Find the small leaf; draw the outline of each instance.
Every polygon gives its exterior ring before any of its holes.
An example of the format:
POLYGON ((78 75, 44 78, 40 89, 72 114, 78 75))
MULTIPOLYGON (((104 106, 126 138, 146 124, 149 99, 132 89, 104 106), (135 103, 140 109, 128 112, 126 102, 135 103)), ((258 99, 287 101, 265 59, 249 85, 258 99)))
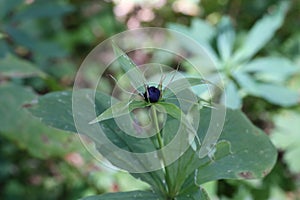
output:
POLYGON ((17 57, 10 54, 7 54, 5 58, 1 60, 0 61, 0 73, 2 76, 11 77, 20 77, 24 78, 27 77, 38 76, 45 77, 46 75, 44 73, 31 63, 27 61, 20 59, 17 57))
POLYGON ((219 34, 217 38, 217 45, 219 53, 224 63, 225 62, 231 57, 232 52, 235 39, 235 32, 230 19, 229 17, 223 17, 219 25, 218 24, 219 34))
POLYGON ((191 87, 203 84, 213 84, 208 81, 202 78, 198 77, 185 77, 187 78, 178 79, 173 81, 167 86, 168 90, 164 90, 163 93, 163 98, 166 99, 172 96, 177 93, 187 89, 190 89, 191 87))
POLYGON ((135 100, 130 102, 124 101, 118 102, 114 104, 102 113, 97 118, 90 122, 90 124, 92 124, 105 120, 113 118, 122 116, 128 114, 134 110, 134 109, 146 107, 148 104, 147 102, 143 101, 135 101, 135 100))
POLYGON ((133 87, 141 93, 145 92, 144 89, 140 86, 144 86, 144 85, 146 82, 146 80, 143 74, 138 67, 116 44, 113 43, 112 42, 115 55, 123 70, 125 71, 126 75, 129 79, 133 87))
POLYGON ((150 191, 131 191, 129 192, 123 192, 109 193, 101 195, 91 196, 83 198, 80 199, 83 200, 120 200, 118 199, 127 200, 139 199, 152 200, 162 200, 166 199, 150 191))
POLYGON ((258 52, 273 36, 282 24, 283 22, 289 6, 289 2, 287 1, 281 1, 278 6, 276 11, 270 14, 264 16, 263 18, 256 22, 254 26, 252 27, 245 40, 241 47, 238 49, 234 55, 233 60, 237 62, 240 62, 246 60, 250 58, 258 52))

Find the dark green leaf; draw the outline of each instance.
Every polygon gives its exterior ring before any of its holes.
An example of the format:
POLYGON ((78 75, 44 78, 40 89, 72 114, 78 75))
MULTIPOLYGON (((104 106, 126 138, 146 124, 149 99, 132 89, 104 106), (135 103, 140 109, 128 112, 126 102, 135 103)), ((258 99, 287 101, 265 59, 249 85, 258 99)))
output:
POLYGON ((70 5, 66 4, 62 4, 54 1, 49 1, 43 2, 35 1, 19 12, 12 18, 12 21, 15 22, 23 20, 37 19, 44 18, 49 18, 60 17, 74 10, 74 9, 75 8, 70 5))
POLYGON ((189 191, 185 194, 180 194, 177 198, 176 196, 175 200, 210 200, 209 196, 208 195, 204 189, 202 188, 196 187, 196 191, 189 191))
POLYGON ((40 76, 45 77, 46 75, 35 66, 31 63, 25 60, 20 59, 10 54, 7 54, 5 58, 1 60, 0 61, 0 74, 1 76, 10 77, 25 77, 40 76))
POLYGON ((6 138, 16 145, 21 149, 28 151, 33 156, 42 159, 52 156, 56 157, 65 155, 73 151, 78 151, 83 148, 81 142, 77 138, 66 133, 46 126, 36 119, 32 117, 24 107, 29 106, 29 103, 37 97, 31 89, 16 85, 9 84, 0 86, 0 126, 0 135, 6 138))
MULTIPOLYGON (((219 140, 223 141, 221 146, 217 147, 211 154, 212 160, 207 164, 199 167, 197 173, 197 184, 200 184, 214 180, 223 179, 250 179, 263 177, 270 172, 276 161, 277 156, 277 152, 267 135, 253 125, 251 123, 241 111, 235 110, 227 109, 225 123, 219 140)), ((207 120, 202 120, 200 123, 200 128, 198 133, 199 137, 205 133, 208 127, 207 120)), ((201 116, 205 116, 206 119, 210 118, 211 114, 211 110, 205 108, 201 110, 201 116)))
POLYGON ((0 3, 0 19, 4 18, 6 16, 11 12, 13 12, 14 9, 19 6, 25 1, 21 0, 8 0, 10 1, 1 0, 0 3))

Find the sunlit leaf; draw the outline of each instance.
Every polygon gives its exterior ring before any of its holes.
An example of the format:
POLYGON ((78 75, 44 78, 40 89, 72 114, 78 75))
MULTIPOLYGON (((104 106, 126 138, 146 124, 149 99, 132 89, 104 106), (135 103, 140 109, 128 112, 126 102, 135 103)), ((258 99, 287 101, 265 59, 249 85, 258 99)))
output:
POLYGON ((225 91, 222 95, 221 101, 226 107, 234 109, 238 109, 241 108, 242 102, 241 103, 241 98, 237 87, 235 83, 234 82, 230 80, 227 84, 225 90, 225 91))
POLYGON ((300 96, 299 92, 294 91, 288 88, 281 85, 258 83, 260 84, 256 84, 259 95, 260 96, 270 102, 281 106, 291 106, 299 103, 300 101, 300 96))
POLYGON ((114 52, 118 62, 120 63, 122 69, 125 71, 126 75, 129 79, 133 87, 141 93, 145 92, 144 91, 144 89, 140 86, 144 86, 142 85, 146 84, 146 79, 145 79, 143 74, 136 64, 126 55, 126 53, 121 50, 116 44, 112 43, 113 45, 114 52))
POLYGON ((281 1, 277 8, 273 13, 265 15, 263 18, 256 22, 254 26, 251 29, 246 38, 244 42, 234 55, 233 60, 239 62, 250 58, 258 52, 269 41, 282 24, 287 11, 289 6, 289 2, 287 1, 281 1))
POLYGON ((223 61, 226 62, 230 57, 232 53, 234 43, 235 39, 235 31, 233 27, 229 17, 223 17, 221 21, 218 26, 219 31, 219 34, 217 38, 217 45, 219 53, 223 61))
POLYGON ((267 80, 278 82, 284 82, 290 76, 298 72, 300 72, 300 68, 296 66, 297 65, 293 63, 289 60, 285 58, 275 57, 267 57, 265 58, 259 58, 252 61, 242 66, 241 69, 242 71, 250 73, 256 73, 260 76, 263 76, 267 80))

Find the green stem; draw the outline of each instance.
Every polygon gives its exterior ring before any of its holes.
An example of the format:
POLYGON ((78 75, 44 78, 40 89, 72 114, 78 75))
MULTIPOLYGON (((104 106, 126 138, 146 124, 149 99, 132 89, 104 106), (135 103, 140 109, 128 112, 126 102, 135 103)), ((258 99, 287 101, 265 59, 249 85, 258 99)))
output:
MULTIPOLYGON (((159 149, 161 149, 165 146, 164 145, 160 130, 159 125, 157 114, 157 112, 154 105, 152 105, 151 108, 152 114, 152 118, 155 125, 156 131, 157 134, 156 134, 159 146, 159 149)), ((163 163, 163 169, 165 177, 167 188, 168 195, 169 194, 171 194, 171 181, 168 169, 166 166, 166 163, 165 158, 163 154, 163 152, 162 151, 160 155, 159 153, 159 156, 163 163)))

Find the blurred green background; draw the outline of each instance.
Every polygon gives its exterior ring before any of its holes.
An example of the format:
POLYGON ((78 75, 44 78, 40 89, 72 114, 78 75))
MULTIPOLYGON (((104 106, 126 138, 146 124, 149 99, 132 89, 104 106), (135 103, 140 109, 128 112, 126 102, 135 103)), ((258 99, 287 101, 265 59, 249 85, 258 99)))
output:
MULTIPOLYGON (((125 0, 104 1, 90 0, 0 0, 0 161, 0 199, 77 199, 88 195, 147 188, 147 185, 136 180, 126 173, 110 169, 97 161, 84 149, 78 137, 46 126, 30 115, 25 109, 36 97, 52 91, 72 89, 75 74, 81 63, 90 51, 102 41, 124 30, 148 26, 161 27, 179 26, 190 27, 194 19, 201 19, 215 27, 225 15, 230 17, 237 34, 242 38, 257 21, 279 4, 280 0, 218 0, 214 1, 204 0, 125 0)), ((300 103, 287 107, 273 104, 262 98, 249 95, 243 98, 242 108, 254 124, 265 131, 278 149, 279 155, 277 163, 273 171, 263 180, 242 181, 226 180, 204 184, 213 199, 271 199, 300 199, 300 103)), ((279 56, 288 59, 296 69, 300 69, 300 0, 293 0, 282 25, 272 39, 254 56, 279 56)), ((285 85, 300 94, 300 74, 295 72, 286 80, 285 85)), ((93 79, 92 71, 85 79, 93 79)), ((215 41, 211 40, 211 46, 216 47, 215 41)))

